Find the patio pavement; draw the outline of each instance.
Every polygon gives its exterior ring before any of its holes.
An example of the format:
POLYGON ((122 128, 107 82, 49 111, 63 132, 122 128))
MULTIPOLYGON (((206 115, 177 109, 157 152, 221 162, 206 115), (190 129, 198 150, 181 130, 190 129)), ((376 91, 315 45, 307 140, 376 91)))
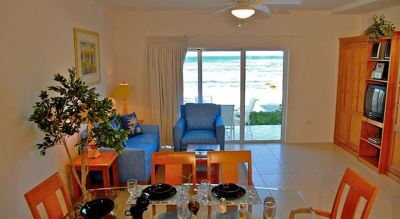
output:
MULTIPOLYGON (((245 126, 245 140, 272 140, 277 141, 281 140, 281 125, 253 125, 249 126, 245 126)), ((240 136, 239 131, 240 133, 240 129, 239 126, 235 126, 234 129, 234 134, 231 130, 227 129, 229 126, 226 127, 225 136, 225 140, 239 140, 240 136)))

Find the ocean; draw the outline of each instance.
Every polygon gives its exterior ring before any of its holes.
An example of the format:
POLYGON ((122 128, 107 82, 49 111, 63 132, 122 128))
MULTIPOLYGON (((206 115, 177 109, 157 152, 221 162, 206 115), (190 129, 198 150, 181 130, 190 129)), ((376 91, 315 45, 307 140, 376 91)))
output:
MULTIPOLYGON (((283 52, 276 54, 276 52, 272 55, 265 55, 262 50, 254 55, 246 53, 246 67, 245 71, 246 81, 246 89, 245 93, 246 97, 246 106, 253 97, 257 100, 254 111, 270 111, 278 108, 282 103, 283 85, 283 60, 284 62, 283 52)), ((240 101, 240 52, 218 52, 208 51, 203 53, 202 64, 203 82, 203 96, 204 102, 211 102, 221 104, 233 104, 238 109, 240 101)), ((198 74, 197 52, 188 53, 184 65, 184 98, 185 102, 196 102, 197 98, 198 74)))

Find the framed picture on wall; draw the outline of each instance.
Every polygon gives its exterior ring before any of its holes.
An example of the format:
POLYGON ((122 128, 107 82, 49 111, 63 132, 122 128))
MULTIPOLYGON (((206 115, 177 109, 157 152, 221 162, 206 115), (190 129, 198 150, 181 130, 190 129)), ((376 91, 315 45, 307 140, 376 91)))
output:
POLYGON ((74 36, 75 60, 75 64, 77 69, 78 75, 87 85, 91 85, 100 83, 100 64, 99 41, 99 33, 91 31, 78 28, 73 28, 74 36))

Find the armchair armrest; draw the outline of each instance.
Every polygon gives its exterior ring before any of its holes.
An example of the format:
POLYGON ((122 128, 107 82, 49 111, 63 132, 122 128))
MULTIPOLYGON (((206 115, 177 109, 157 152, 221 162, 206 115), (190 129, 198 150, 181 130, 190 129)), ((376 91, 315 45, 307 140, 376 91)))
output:
POLYGON ((185 133, 186 127, 186 122, 184 118, 180 118, 176 123, 173 129, 174 146, 174 150, 177 151, 181 151, 181 140, 185 133))
POLYGON ((223 150, 224 150, 225 136, 225 127, 223 119, 221 116, 218 116, 216 119, 215 124, 216 128, 216 132, 217 142, 220 146, 220 149, 223 150))
POLYGON ((321 216, 325 217, 330 218, 331 214, 331 213, 325 211, 314 209, 310 208, 303 208, 291 210, 290 214, 289 219, 295 219, 295 215, 298 214, 307 213, 311 213, 313 212, 318 215, 321 216))

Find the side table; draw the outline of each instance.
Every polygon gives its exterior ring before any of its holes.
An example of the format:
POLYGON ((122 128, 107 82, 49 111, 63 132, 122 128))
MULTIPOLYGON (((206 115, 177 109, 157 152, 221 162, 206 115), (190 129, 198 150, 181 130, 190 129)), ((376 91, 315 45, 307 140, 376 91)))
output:
MULTIPOLYGON (((106 188, 111 187, 110 172, 110 167, 112 171, 113 181, 113 186, 118 187, 119 185, 119 178, 117 153, 109 151, 111 152, 102 152, 100 157, 94 159, 88 158, 88 165, 89 171, 101 171, 103 179, 103 187, 106 188)), ((69 163, 68 167, 71 176, 73 193, 73 202, 80 198, 81 190, 72 172, 72 167, 69 163)), ((81 159, 80 155, 76 157, 74 157, 73 164, 78 172, 81 170, 81 159)))

